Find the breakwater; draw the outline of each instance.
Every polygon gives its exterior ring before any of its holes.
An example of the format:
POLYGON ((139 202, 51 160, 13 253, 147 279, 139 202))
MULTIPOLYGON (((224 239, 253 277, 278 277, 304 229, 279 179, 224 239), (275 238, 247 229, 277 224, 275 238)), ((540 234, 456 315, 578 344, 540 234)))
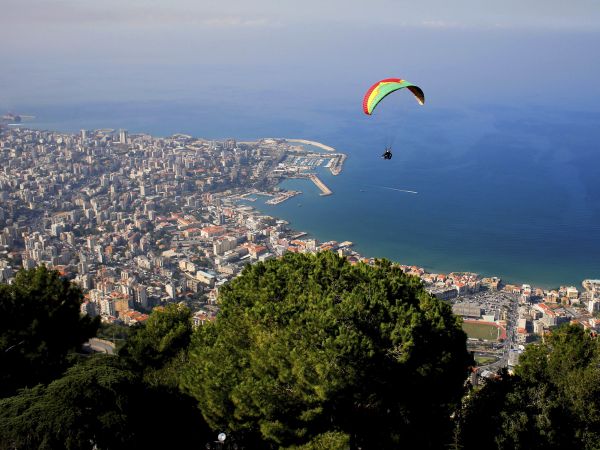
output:
POLYGON ((302 139, 290 139, 286 138, 287 143, 288 142, 297 143, 314 146, 326 151, 335 152, 337 151, 332 147, 326 145, 319 142, 302 139))
POLYGON ((323 182, 323 181, 318 178, 317 175, 313 174, 309 174, 308 177, 321 191, 321 195, 324 196, 330 195, 333 193, 323 182))

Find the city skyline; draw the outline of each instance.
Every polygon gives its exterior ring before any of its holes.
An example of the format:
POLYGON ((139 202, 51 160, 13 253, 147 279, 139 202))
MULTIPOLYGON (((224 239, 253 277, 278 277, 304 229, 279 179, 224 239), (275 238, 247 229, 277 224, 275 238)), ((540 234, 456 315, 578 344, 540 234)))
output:
MULTIPOLYGON (((125 130, 82 130, 78 135, 14 127, 0 130, 0 160, 4 162, 0 178, 0 224, 0 281, 11 281, 19 268, 32 269, 44 264, 72 280, 86 292, 81 313, 101 317, 103 322, 131 325, 148 320, 148 313, 156 307, 183 302, 191 308, 196 326, 215 319, 219 310, 219 289, 241 273, 245 265, 281 257, 288 252, 303 253, 333 252, 354 264, 376 264, 376 255, 362 255, 353 249, 353 242, 322 241, 290 227, 286 221, 260 213, 250 205, 260 196, 268 196, 276 203, 287 201, 301 192, 287 192, 277 187, 282 178, 308 177, 327 195, 332 193, 314 173, 323 164, 335 175, 340 174, 345 156, 324 144, 297 139, 264 139, 256 142, 214 141, 183 135, 159 138, 144 134, 130 134, 125 130)), ((432 273, 419 266, 393 262, 406 273, 419 278, 430 295, 451 303, 455 314, 463 316, 467 327, 475 327, 474 334, 483 326, 497 330, 497 337, 468 343, 481 359, 480 371, 518 364, 519 346, 533 341, 553 327, 571 321, 593 331, 600 327, 600 280, 583 280, 581 292, 576 286, 561 285, 555 289, 544 289, 527 284, 513 284, 497 276, 484 277, 468 272, 432 273)))

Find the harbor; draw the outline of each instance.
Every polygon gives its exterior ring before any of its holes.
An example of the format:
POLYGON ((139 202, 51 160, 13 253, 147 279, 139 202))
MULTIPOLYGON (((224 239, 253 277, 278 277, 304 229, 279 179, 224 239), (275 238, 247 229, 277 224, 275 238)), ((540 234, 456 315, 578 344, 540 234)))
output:
POLYGON ((342 170, 344 161, 346 160, 347 156, 346 154, 340 153, 342 154, 337 154, 336 157, 332 158, 329 163, 329 167, 328 167, 331 173, 336 176, 340 174, 342 170))
POLYGON ((266 204, 275 205, 276 205, 302 193, 301 191, 286 191, 276 195, 275 197, 265 202, 266 204))

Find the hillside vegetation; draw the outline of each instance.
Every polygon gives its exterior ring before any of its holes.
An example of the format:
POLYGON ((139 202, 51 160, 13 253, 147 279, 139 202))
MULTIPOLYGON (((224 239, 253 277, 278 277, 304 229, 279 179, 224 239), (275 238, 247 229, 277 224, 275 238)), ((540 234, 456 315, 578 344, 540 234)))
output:
POLYGON ((472 390, 467 381, 471 361, 460 319, 452 315, 450 307, 426 293, 418 279, 408 276, 388 261, 354 265, 328 252, 315 255, 286 254, 283 258, 246 267, 241 276, 220 289, 220 311, 216 321, 192 330, 190 310, 178 304, 155 310, 145 324, 130 329, 118 355, 82 355, 78 350, 82 342, 95 334, 98 323, 78 315, 82 296, 78 288, 43 267, 20 272, 14 285, 0 285, 0 369, 2 396, 0 400, 0 449, 123 449, 127 448, 318 449, 478 448, 513 449, 600 449, 600 348, 597 340, 575 326, 562 327, 542 343, 528 346, 514 377, 502 372, 497 380, 472 390), (224 445, 215 443, 219 431, 228 434, 224 445))

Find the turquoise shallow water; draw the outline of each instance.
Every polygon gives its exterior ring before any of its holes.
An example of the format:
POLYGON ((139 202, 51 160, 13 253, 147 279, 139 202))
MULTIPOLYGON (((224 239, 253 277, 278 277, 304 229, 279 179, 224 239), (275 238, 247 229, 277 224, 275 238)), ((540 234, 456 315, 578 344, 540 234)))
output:
POLYGON ((477 105, 466 108, 417 108, 400 103, 391 106, 376 117, 363 117, 353 109, 306 111, 269 118, 257 117, 237 111, 214 111, 206 115, 206 106, 164 103, 148 105, 89 105, 84 108, 37 108, 34 126, 69 131, 85 128, 113 127, 164 135, 180 131, 208 138, 230 137, 249 138, 272 136, 299 137, 323 142, 349 155, 343 173, 336 178, 323 169, 319 174, 335 195, 322 198, 313 183, 302 180, 287 180, 283 186, 304 191, 303 195, 273 207, 260 200, 252 204, 265 212, 289 220, 294 228, 311 233, 320 240, 351 240, 365 256, 386 257, 403 263, 421 265, 432 271, 472 271, 488 275, 497 275, 513 282, 526 282, 545 287, 580 283, 583 278, 600 278, 600 130, 600 112, 566 111, 529 107, 509 108, 490 105, 477 105), (394 143, 394 157, 390 162, 380 159, 384 144, 394 143), (419 192, 411 194, 397 189, 419 192))

